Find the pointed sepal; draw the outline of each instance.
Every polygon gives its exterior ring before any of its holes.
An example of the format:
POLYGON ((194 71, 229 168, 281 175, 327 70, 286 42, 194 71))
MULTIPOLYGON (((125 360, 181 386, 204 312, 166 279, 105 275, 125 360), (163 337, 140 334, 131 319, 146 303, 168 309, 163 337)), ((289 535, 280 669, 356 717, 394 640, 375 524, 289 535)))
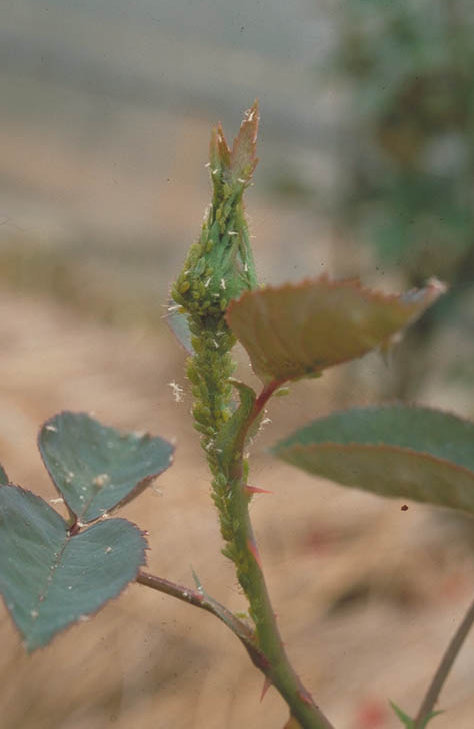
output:
POLYGON ((256 143, 260 118, 258 104, 256 100, 251 108, 246 111, 238 134, 235 138, 231 150, 227 144, 221 124, 212 130, 210 146, 210 158, 211 174, 213 178, 221 177, 221 181, 237 188, 240 186, 249 184, 258 161, 256 154, 256 143))

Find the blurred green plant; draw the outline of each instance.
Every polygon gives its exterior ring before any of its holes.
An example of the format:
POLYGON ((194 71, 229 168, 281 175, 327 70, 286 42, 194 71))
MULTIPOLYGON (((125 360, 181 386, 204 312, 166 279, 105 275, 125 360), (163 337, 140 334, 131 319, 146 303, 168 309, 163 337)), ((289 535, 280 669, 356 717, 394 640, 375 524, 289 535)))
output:
POLYGON ((474 5, 468 0, 394 0, 388 3, 369 0, 345 0, 339 9, 334 70, 338 77, 349 84, 351 104, 345 131, 356 141, 344 162, 345 188, 337 203, 337 215, 343 226, 359 241, 371 243, 381 263, 404 273, 408 285, 418 285, 429 276, 442 276, 450 285, 450 292, 417 323, 406 342, 406 351, 401 358, 399 382, 395 394, 408 399, 414 394, 422 378, 423 366, 418 371, 408 363, 421 357, 433 334, 449 314, 465 336, 473 324, 472 317, 466 318, 457 304, 474 290, 474 77, 472 70, 474 63, 474 5))
MULTIPOLYGON (((136 434, 123 435, 83 414, 63 412, 47 421, 41 429, 38 444, 46 468, 68 511, 67 521, 40 497, 12 483, 0 466, 0 592, 29 652, 45 645, 61 630, 90 616, 134 581, 214 614, 236 635, 265 679, 264 690, 273 684, 289 707, 288 729, 334 729, 298 677, 287 655, 267 588, 248 507, 258 489, 249 483, 248 445, 258 433, 269 399, 284 391, 283 385, 305 378, 319 378, 327 368, 357 358, 376 348, 387 349, 400 332, 414 321, 444 293, 444 286, 432 279, 425 288, 394 296, 363 288, 357 281, 331 281, 323 277, 275 287, 258 285, 243 207, 243 194, 251 181, 257 161, 255 152, 259 117, 256 103, 247 113, 231 149, 219 125, 212 133, 210 162, 213 197, 198 240, 191 248, 172 290, 170 326, 190 354, 187 371, 194 399, 193 417, 211 473, 211 494, 219 516, 225 556, 231 561, 250 608, 247 617, 233 613, 208 595, 194 572, 195 587, 184 586, 143 571, 147 543, 145 533, 123 518, 108 518, 140 492, 172 463, 173 446, 162 438, 136 434), (230 351, 239 339, 262 385, 259 393, 232 377, 235 366, 230 351)), ((273 455, 312 474, 389 497, 406 498, 474 513, 474 424, 450 414, 414 406, 391 405, 345 411, 315 421, 274 446, 273 455)), ((398 716, 408 729, 423 729, 436 714, 432 710, 454 660, 474 620, 474 603, 452 640, 415 719, 393 706, 398 716)))

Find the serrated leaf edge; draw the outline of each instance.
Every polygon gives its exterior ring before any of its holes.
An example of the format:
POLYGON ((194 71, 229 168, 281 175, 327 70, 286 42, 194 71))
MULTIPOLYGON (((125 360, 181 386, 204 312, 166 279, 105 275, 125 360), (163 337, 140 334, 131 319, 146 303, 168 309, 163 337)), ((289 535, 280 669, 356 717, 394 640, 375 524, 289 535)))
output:
POLYGON ((334 280, 324 273, 316 277, 307 277, 297 282, 286 282, 280 285, 266 284, 258 289, 246 290, 237 298, 232 300, 226 312, 226 318, 230 315, 233 308, 246 298, 256 298, 268 291, 275 292, 301 290, 305 288, 310 288, 316 284, 326 284, 328 289, 351 288, 371 299, 386 302, 396 302, 409 309, 414 303, 407 300, 408 296, 431 291, 429 303, 435 300, 447 290, 445 284, 436 280, 427 283, 424 287, 411 289, 406 292, 396 293, 386 293, 378 289, 372 289, 362 284, 361 280, 356 277, 334 280))
MULTIPOLYGON (((302 425, 295 431, 287 437, 282 439, 274 446, 267 450, 271 452, 291 439, 297 434, 309 429, 312 425, 322 423, 328 419, 343 416, 349 416, 356 413, 377 413, 383 411, 415 411, 419 413, 430 413, 457 421, 464 426, 474 428, 474 421, 455 412, 413 402, 403 402, 399 400, 391 400, 378 404, 374 404, 356 405, 345 409, 335 410, 323 416, 317 418, 302 425)), ((331 443, 337 446, 338 442, 328 441, 321 441, 324 443, 331 443)), ((352 441, 349 445, 358 445, 359 441, 352 441)), ((467 471, 472 471, 468 467, 467 471)))
MULTIPOLYGON (((82 522, 84 518, 83 514, 75 513, 67 501, 65 494, 62 493, 47 465, 41 446, 41 437, 43 430, 57 418, 63 415, 72 415, 85 416, 99 424, 101 427, 108 428, 120 433, 125 437, 131 433, 123 432, 116 428, 104 425, 99 421, 92 418, 90 414, 84 411, 77 412, 73 411, 63 410, 48 419, 40 426, 37 438, 37 446, 44 466, 51 480, 56 491, 63 500, 67 508, 71 518, 82 522)), ((107 515, 114 514, 118 510, 141 494, 145 489, 149 483, 166 471, 173 464, 174 460, 175 445, 169 441, 159 436, 146 435, 151 439, 159 437, 167 443, 171 449, 168 464, 162 469, 147 476, 139 481, 131 491, 122 499, 107 511, 107 515)), ((92 519, 88 520, 82 523, 93 525, 92 524, 102 519, 104 515, 100 515, 92 519)), ((86 508, 90 508, 88 504, 86 508)))
MULTIPOLYGON (((329 450, 362 451, 371 452, 384 450, 395 453, 404 453, 439 464, 447 466, 453 470, 464 474, 474 480, 474 471, 446 459, 439 458, 428 453, 411 449, 406 447, 389 445, 383 443, 377 444, 364 444, 358 443, 342 444, 335 442, 326 442, 324 443, 302 444, 296 443, 284 448, 273 447, 270 452, 290 464, 308 473, 306 469, 296 465, 291 459, 284 457, 288 454, 293 453, 316 452, 320 450, 331 451, 329 450)), ((416 498, 411 498, 415 502, 429 504, 443 508, 450 508, 462 511, 470 514, 474 513, 462 506, 454 506, 429 500, 424 500, 416 498)), ((400 496, 381 493, 355 485, 350 484, 350 487, 387 498, 398 498, 400 496)), ((334 479, 320 475, 321 477, 343 485, 347 485, 334 479)), ((411 499, 410 495, 404 498, 411 499)), ((316 474, 309 474, 317 477, 316 474)))
MULTIPOLYGON (((140 529, 137 524, 123 517, 107 520, 109 521, 120 521, 129 524, 137 529, 140 534, 144 544, 143 551, 143 562, 138 565, 135 575, 117 592, 105 600, 96 610, 86 613, 87 617, 93 617, 101 611, 111 600, 115 600, 120 597, 133 581, 134 583, 141 568, 147 566, 146 551, 149 550, 148 542, 146 538, 146 532, 140 529)), ((73 627, 80 622, 78 618, 65 625, 56 632, 46 644, 30 649, 26 639, 15 621, 14 616, 7 603, 1 591, 0 592, 0 597, 7 611, 11 618, 13 625, 28 653, 32 653, 45 648, 59 635, 73 627)), ((70 540, 75 538, 77 534, 72 536, 68 534, 69 529, 67 523, 61 515, 49 505, 47 501, 30 490, 13 483, 0 485, 0 489, 5 488, 13 488, 30 495, 43 502, 63 521, 65 529, 66 537, 65 544, 70 540)), ((77 533, 80 534, 85 533, 93 526, 97 524, 92 524, 85 529, 77 533)), ((63 551, 64 547, 60 550, 63 551)))
MULTIPOLYGON (((414 303, 407 300, 410 295, 420 295, 431 291, 424 302, 422 307, 412 313, 403 325, 394 330, 393 334, 389 335, 375 346, 363 349, 360 353, 334 360, 330 364, 318 369, 315 364, 312 375, 319 374, 324 370, 363 357, 371 351, 386 348, 395 337, 402 333, 442 294, 446 291, 447 287, 436 279, 429 280, 424 288, 412 289, 407 292, 388 294, 378 290, 365 287, 358 278, 349 278, 338 280, 331 280, 326 273, 315 278, 307 277, 296 283, 290 282, 279 285, 265 285, 258 289, 246 290, 238 298, 231 300, 225 314, 226 323, 235 335, 239 339, 232 326, 232 312, 247 298, 251 297, 257 299, 269 291, 277 293, 282 292, 310 289, 317 284, 325 284, 327 289, 334 290, 341 288, 351 288, 367 299, 385 304, 394 303, 403 308, 408 309, 413 308, 414 303)), ((277 379, 280 384, 290 381, 295 381, 310 377, 309 372, 298 375, 277 379)), ((257 373, 254 367, 255 374, 264 382, 268 384, 277 380, 272 372, 268 376, 263 372, 257 373)))

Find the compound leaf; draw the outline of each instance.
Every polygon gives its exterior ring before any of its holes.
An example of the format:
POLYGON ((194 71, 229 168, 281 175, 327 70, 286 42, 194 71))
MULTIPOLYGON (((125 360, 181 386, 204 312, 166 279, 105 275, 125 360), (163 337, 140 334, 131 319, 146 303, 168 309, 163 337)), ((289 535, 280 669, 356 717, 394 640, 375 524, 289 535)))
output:
POLYGON ((83 619, 103 606, 107 601, 116 596, 136 577, 139 569, 145 562, 146 541, 137 527, 124 519, 112 519, 98 523, 71 537, 66 521, 43 500, 30 492, 15 486, 0 486, 0 591, 16 625, 24 638, 27 650, 32 651, 47 644, 54 635, 76 621, 83 619))
POLYGON ((401 296, 387 295, 365 289, 356 281, 333 282, 323 277, 316 280, 309 280, 299 283, 248 291, 231 303, 227 311, 227 323, 248 352, 254 371, 264 382, 293 380, 314 375, 329 367, 361 356, 377 347, 386 348, 397 333, 422 314, 425 309, 435 301, 445 288, 435 280, 423 289, 409 292, 401 296))
POLYGON ((423 407, 392 405, 378 407, 358 408, 333 414, 315 421, 278 443, 272 450, 278 457, 312 474, 327 478, 347 486, 355 487, 389 497, 400 497, 464 510, 474 514, 474 424, 453 415, 423 407))
POLYGON ((169 467, 172 461, 173 446, 165 440, 147 435, 123 434, 112 428, 104 426, 84 413, 63 412, 47 421, 41 429, 38 442, 41 455, 48 472, 71 512, 83 523, 91 522, 112 509, 135 497, 144 489, 148 482, 169 467))

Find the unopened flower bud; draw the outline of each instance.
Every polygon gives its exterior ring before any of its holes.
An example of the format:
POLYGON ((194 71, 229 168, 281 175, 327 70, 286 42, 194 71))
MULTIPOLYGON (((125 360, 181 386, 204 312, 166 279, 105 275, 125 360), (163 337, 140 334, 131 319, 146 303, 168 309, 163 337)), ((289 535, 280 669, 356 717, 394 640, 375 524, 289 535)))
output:
POLYGON ((222 316, 231 300, 238 298, 243 291, 257 288, 257 280, 242 198, 245 189, 250 183, 257 161, 255 153, 259 117, 257 103, 247 113, 231 149, 227 144, 220 124, 213 130, 210 145, 210 172, 213 185, 213 199, 206 216, 199 241, 191 246, 182 272, 175 283, 172 294, 174 299, 193 317, 222 316))

